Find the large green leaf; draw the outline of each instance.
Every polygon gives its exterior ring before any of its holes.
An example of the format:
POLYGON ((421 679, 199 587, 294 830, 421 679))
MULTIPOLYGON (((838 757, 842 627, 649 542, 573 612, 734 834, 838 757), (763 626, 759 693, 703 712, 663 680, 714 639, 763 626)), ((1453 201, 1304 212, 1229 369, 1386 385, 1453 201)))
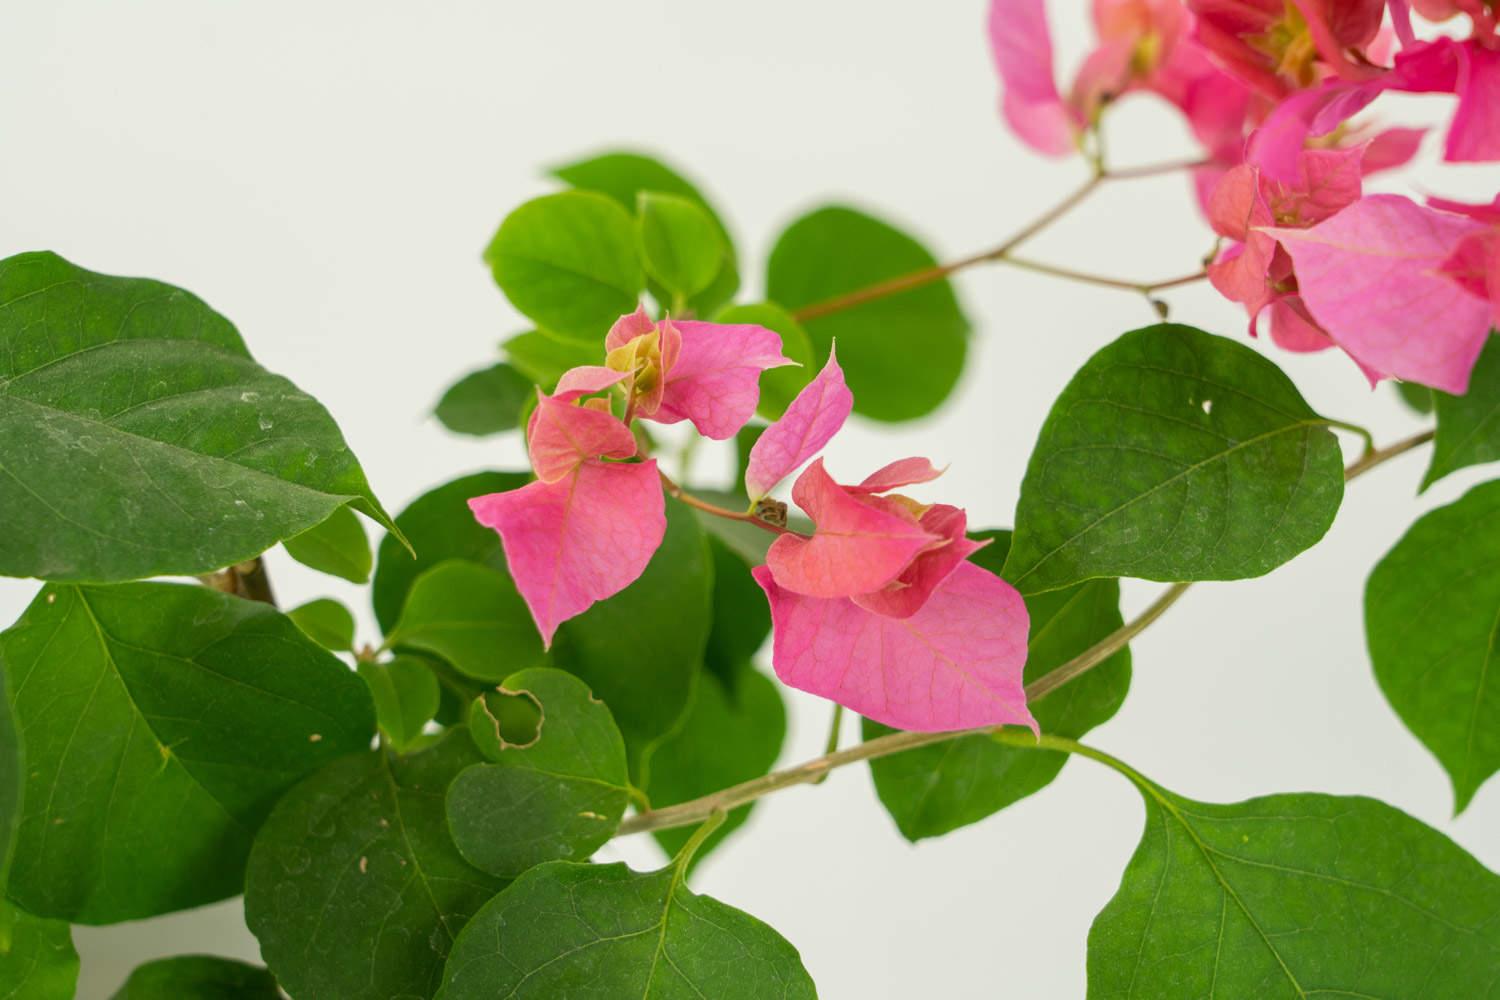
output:
MULTIPOLYGON (((760 376, 760 399, 756 412, 771 421, 779 418, 796 396, 817 373, 820 364, 808 333, 786 310, 773 302, 731 305, 714 317, 715 322, 727 324, 752 324, 762 326, 781 335, 783 355, 798 364, 766 370, 760 376)), ((739 483, 744 476, 738 475, 734 482, 739 483)))
POLYGON ((32 916, 0 896, 0 1000, 70 1000, 74 997, 79 970, 79 960, 73 945, 68 922, 32 916))
MULTIPOLYGON (((741 663, 731 688, 715 674, 706 673, 699 679, 692 702, 680 726, 663 741, 651 759, 646 793, 654 809, 697 798, 768 773, 779 758, 786 731, 785 710, 778 685, 746 663, 741 663)), ((753 802, 730 811, 721 825, 698 847, 692 863, 699 861, 748 818, 753 802)), ((659 830, 654 837, 670 855, 680 851, 693 832, 689 828, 659 830)))
POLYGON ((446 802, 449 827, 460 852, 474 865, 493 874, 513 877, 546 860, 585 860, 614 835, 630 797, 624 742, 607 706, 593 698, 587 686, 567 672, 546 668, 522 670, 505 679, 499 690, 475 701, 475 724, 493 726, 493 738, 480 742, 491 762, 466 767, 449 786, 446 802), (540 718, 530 740, 517 744, 503 738, 501 715, 490 708, 492 702, 523 698, 540 709, 540 718))
POLYGON ((100 582, 207 572, 245 560, 322 522, 348 503, 389 527, 389 522, 328 412, 296 386, 256 365, 230 323, 189 293, 154 281, 104 276, 86 271, 50 253, 28 253, 0 261, 0 503, 7 529, 0 533, 0 575, 100 582))
POLYGON ((275 979, 267 969, 231 959, 205 955, 187 955, 156 960, 137 967, 110 1000, 278 1000, 282 996, 275 979))
POLYGON ((441 693, 438 678, 426 662, 415 656, 397 656, 387 662, 361 662, 357 672, 370 688, 380 731, 396 751, 405 751, 423 739, 425 723, 434 718, 440 707, 441 693))
POLYGON ((601 343, 611 324, 623 314, 634 311, 645 281, 638 256, 635 225, 630 213, 607 197, 586 191, 569 191, 533 199, 516 208, 503 221, 484 254, 495 279, 515 307, 542 327, 580 342, 601 343))
POLYGON ((1159 325, 1128 333, 1094 355, 1076 374, 1054 404, 1030 459, 1017 509, 1016 530, 1004 575, 1024 593, 1035 593, 1098 577, 1135 577, 1163 581, 1222 580, 1261 576, 1317 542, 1331 525, 1343 495, 1342 459, 1337 439, 1277 367, 1245 345, 1184 326, 1159 325))
POLYGON ((1375 568, 1366 587, 1365 618, 1368 645, 1379 685, 1403 722, 1436 756, 1452 780, 1457 811, 1465 808, 1481 785, 1500 768, 1500 568, 1500 480, 1475 487, 1458 501, 1422 516, 1375 568))
POLYGON ((686 709, 696 674, 701 668, 712 617, 713 566, 704 534, 690 508, 669 498, 666 505, 667 525, 664 540, 639 579, 623 591, 560 626, 552 650, 554 664, 577 675, 608 705, 625 739, 633 774, 638 776, 652 744, 672 729, 686 709))
POLYGON ((285 540, 284 547, 294 559, 316 570, 359 584, 368 582, 372 566, 372 555, 368 537, 361 522, 348 507, 341 507, 323 522, 292 538, 285 540))
POLYGON ((1371 799, 1310 794, 1274 795, 1229 805, 1200 803, 1175 795, 1129 771, 1146 800, 1146 829, 1115 896, 1095 920, 1088 938, 1089 1000, 1155 1000, 1166 997, 1220 997, 1300 1000, 1313 996, 1372 998, 1476 998, 1492 996, 1500 974, 1500 880, 1443 835, 1391 807, 1371 799))
POLYGON ((489 436, 518 428, 521 411, 534 392, 534 383, 510 364, 499 363, 467 374, 444 393, 435 408, 435 414, 445 427, 454 432, 472 436, 489 436))
MULTIPOLYGON (((870 761, 877 793, 903 835, 912 841, 939 836, 990 816, 1051 783, 1067 761, 1067 753, 1016 748, 978 734, 870 761)), ((1034 683, 1122 626, 1118 581, 1098 579, 1056 591, 1031 595, 1025 600, 1031 618, 1025 681, 1034 683)), ((1132 676, 1129 647, 1123 648, 1082 676, 1029 706, 1044 733, 1077 738, 1112 717, 1124 700, 1132 676)), ((971 558, 976 563, 998 573, 1010 543, 1010 532, 980 532, 976 535, 993 541, 971 558)), ((863 725, 866 740, 893 731, 867 719, 863 725)))
POLYGON ((16 832, 21 820, 25 777, 24 749, 20 739, 19 726, 13 710, 13 693, 10 689, 2 643, 0 643, 0 898, 4 898, 16 832))
POLYGON ((657 1000, 800 1000, 812 1000, 817 994, 795 948, 767 925, 712 898, 692 893, 684 883, 680 864, 651 873, 637 873, 620 864, 600 865, 553 862, 533 868, 480 910, 460 936, 444 974, 439 1000, 554 1000, 561 997, 657 1000))
POLYGON ((470 916, 505 883, 465 863, 449 837, 443 811, 444 790, 457 772, 481 759, 465 731, 454 731, 436 746, 405 758, 376 752, 345 757, 313 775, 285 796, 257 835, 245 879, 246 921, 260 942, 261 954, 286 991, 299 1000, 383 1000, 403 996, 429 997, 436 990, 451 946, 470 916))
POLYGON ((373 710, 363 684, 342 664, 271 607, 196 586, 140 583, 97 587, 46 587, 15 626, 0 637, 0 655, 11 678, 14 708, 26 754, 26 786, 16 856, 26 860, 11 872, 9 896, 32 913, 84 923, 108 923, 185 908, 238 894, 253 833, 284 790, 335 757, 366 749, 373 734, 373 710))
POLYGON ((415 649, 438 656, 462 673, 477 680, 496 682, 516 671, 545 664, 549 658, 530 613, 508 574, 473 562, 452 559, 424 572, 413 584, 396 627, 389 633, 390 645, 415 649))
POLYGON ((506 565, 498 533, 476 522, 466 502, 472 497, 519 488, 531 480, 529 473, 480 472, 446 483, 417 498, 396 519, 397 525, 411 542, 415 556, 393 537, 387 536, 379 546, 377 566, 372 583, 372 600, 377 621, 387 634, 396 626, 412 585, 421 574, 448 559, 462 559, 504 571, 506 565))
POLYGON ((661 284, 671 297, 665 305, 679 312, 686 308, 688 300, 706 289, 721 270, 726 260, 726 248, 715 220, 693 201, 680 196, 655 192, 642 192, 638 198, 637 221, 642 261, 648 275, 661 284))
POLYGON ((1437 422, 1432 459, 1422 484, 1423 489, 1447 475, 1462 468, 1500 460, 1500 336, 1492 336, 1472 369, 1468 391, 1462 397, 1435 390, 1431 391, 1437 422))
MULTIPOLYGON (((964 366, 969 326, 950 283, 944 279, 828 314, 804 318, 803 323, 818 352, 820 365, 836 339, 839 359, 855 397, 855 411, 883 422, 917 419, 937 408, 952 391, 964 366)), ((792 223, 779 237, 768 262, 767 297, 795 313, 884 281, 935 266, 935 258, 916 240, 881 220, 844 206, 820 207, 792 223)))
MULTIPOLYGON (((740 284, 733 239, 721 217, 696 186, 674 169, 651 157, 628 151, 611 151, 553 168, 548 172, 573 187, 600 193, 613 199, 628 211, 636 212, 639 196, 645 192, 661 192, 687 199, 706 211, 719 230, 727 255, 720 272, 706 289, 690 298, 688 304, 692 311, 701 316, 709 314, 731 298, 740 284)), ((653 294, 670 306, 670 296, 660 296, 658 288, 652 287, 653 294)))

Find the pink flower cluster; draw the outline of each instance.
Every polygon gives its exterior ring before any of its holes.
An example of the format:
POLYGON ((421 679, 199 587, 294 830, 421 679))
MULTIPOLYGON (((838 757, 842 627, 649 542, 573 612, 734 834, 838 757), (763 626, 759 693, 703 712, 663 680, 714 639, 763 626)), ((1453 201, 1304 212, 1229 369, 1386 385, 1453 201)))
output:
POLYGON ((1002 112, 1020 138, 1051 156, 1077 150, 1109 102, 1136 91, 1152 92, 1179 108, 1206 150, 1205 163, 1194 171, 1200 203, 1224 246, 1208 270, 1212 283, 1224 296, 1247 307, 1253 335, 1263 313, 1278 345, 1299 352, 1338 346, 1351 356, 1373 382, 1390 376, 1461 394, 1492 327, 1500 322, 1500 241, 1496 207, 1364 193, 1363 178, 1406 163, 1417 153, 1423 130, 1393 128, 1377 133, 1349 122, 1386 92, 1445 93, 1458 98, 1443 149, 1449 162, 1500 161, 1500 30, 1492 0, 1413 0, 1417 13, 1434 22, 1466 15, 1469 37, 1418 39, 1407 0, 1360 0, 1094 0, 1093 15, 1099 39, 1065 98, 1054 83, 1051 40, 1042 0, 992 0, 988 30, 1003 87, 1002 112))
MULTIPOLYGON (((967 559, 982 546, 967 537, 965 511, 945 504, 923 504, 895 491, 939 477, 928 459, 894 461, 852 487, 835 482, 818 456, 852 411, 853 398, 832 352, 827 363, 752 447, 744 482, 753 510, 766 509, 770 492, 805 464, 791 497, 815 524, 810 536, 788 530, 772 518, 718 511, 725 516, 752 521, 779 535, 753 575, 769 599, 774 628, 773 665, 783 681, 898 728, 933 731, 1002 724, 1034 725, 1022 687, 1029 621, 1023 601, 1011 586, 967 559)), ((759 326, 664 320, 656 322, 640 310, 617 321, 605 339, 606 363, 567 371, 551 395, 540 394, 526 434, 536 480, 521 489, 471 499, 474 517, 499 533, 513 579, 548 646, 560 624, 639 579, 665 534, 664 480, 654 460, 641 454, 631 423, 637 419, 671 423, 686 419, 705 437, 728 439, 750 420, 758 404, 760 372, 786 363, 778 335, 759 326)))

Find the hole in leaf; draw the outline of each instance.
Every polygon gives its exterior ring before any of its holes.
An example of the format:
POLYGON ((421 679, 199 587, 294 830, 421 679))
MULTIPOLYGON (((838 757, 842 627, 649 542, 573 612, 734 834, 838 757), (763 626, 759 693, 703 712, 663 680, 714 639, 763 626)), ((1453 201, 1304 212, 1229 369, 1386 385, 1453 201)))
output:
POLYGON ((476 717, 475 734, 477 738, 482 733, 493 740, 492 745, 499 750, 525 748, 535 744, 539 738, 544 719, 544 713, 540 702, 532 693, 523 689, 512 691, 502 687, 484 693, 475 703, 474 710, 476 717))

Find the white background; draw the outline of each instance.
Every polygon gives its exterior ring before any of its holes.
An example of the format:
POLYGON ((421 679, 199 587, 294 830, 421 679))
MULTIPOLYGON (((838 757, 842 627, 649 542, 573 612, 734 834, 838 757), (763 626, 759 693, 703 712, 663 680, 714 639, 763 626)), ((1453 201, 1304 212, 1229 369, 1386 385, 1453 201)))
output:
MULTIPOLYGON (((52 3, 10 4, 0 36, 0 254, 48 247, 95 271, 153 276, 191 289, 234 320, 263 364, 293 378, 334 412, 379 493, 394 510, 430 486, 474 469, 519 463, 517 443, 455 440, 425 414, 447 382, 492 357, 498 339, 525 326, 492 284, 478 254, 507 210, 548 188, 539 168, 608 146, 654 150, 704 183, 739 236, 751 296, 775 233, 798 212, 831 198, 868 206, 922 234, 944 258, 990 246, 1083 178, 1083 167, 1033 157, 1000 127, 980 0, 902 5, 839 0, 500 3, 52 3)), ((1142 806, 1121 778, 1077 761, 1044 792, 977 826, 912 848, 895 832, 861 768, 765 801, 744 833, 702 867, 695 886, 767 920, 798 946, 824 997, 1081 997, 1086 929, 1114 889, 1140 830, 1142 806)), ((1135 685, 1122 712, 1091 739, 1178 792, 1218 801, 1292 789, 1378 796, 1439 827, 1494 868, 1500 865, 1500 786, 1493 782, 1456 821, 1446 776, 1391 712, 1374 683, 1364 650, 1360 594, 1369 568, 1419 514, 1496 470, 1454 476, 1415 500, 1425 452, 1395 462, 1354 485, 1323 543, 1266 579, 1198 587, 1135 646, 1135 685)), ((993 268, 963 274, 959 291, 976 327, 969 367, 956 397, 932 420, 896 428, 852 424, 828 454, 834 469, 851 477, 907 453, 953 463, 939 491, 980 525, 1009 524, 1027 454, 1050 401, 1090 352, 1153 317, 1138 296, 993 268)), ((1179 177, 1115 185, 1032 248, 1036 256, 1144 281, 1190 272, 1211 243, 1179 177)), ((158 954, 193 951, 256 956, 235 902, 142 925, 78 931, 85 998, 105 998, 136 962, 158 954)), ((1384 442, 1420 428, 1387 387, 1372 394, 1350 362, 1333 354, 1279 358, 1321 412, 1369 425, 1384 442)), ((1192 153, 1175 117, 1146 100, 1125 105, 1111 132, 1116 163, 1141 163, 1192 153)), ((368 639, 372 620, 356 592, 275 555, 271 571, 287 604, 329 593, 355 603, 368 639)), ((1171 293, 1175 318, 1240 337, 1244 316, 1202 286, 1171 293)), ((1436 166, 1431 139, 1421 189, 1489 198, 1500 185, 1500 170, 1436 166)), ((826 729, 827 705, 796 695, 786 763, 817 754, 826 729)), ((1083 3, 1054 5, 1067 67, 1082 51, 1083 3)), ((1434 98, 1389 105, 1389 119, 1425 125, 1447 115, 1451 102, 1434 98)), ((34 586, 0 580, 0 622, 18 616, 34 586)), ((618 857, 654 864, 652 844, 619 843, 618 857)), ((1138 609, 1158 588, 1130 585, 1126 602, 1138 609)))

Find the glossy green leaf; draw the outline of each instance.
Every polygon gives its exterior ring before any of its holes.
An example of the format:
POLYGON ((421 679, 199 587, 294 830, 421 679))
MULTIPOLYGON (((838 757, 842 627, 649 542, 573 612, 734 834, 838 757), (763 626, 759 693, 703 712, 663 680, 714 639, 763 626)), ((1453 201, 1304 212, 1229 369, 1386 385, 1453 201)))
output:
POLYGON ((7 527, 0 535, 0 575, 93 582, 209 572, 247 559, 326 520, 348 503, 385 525, 389 522, 327 410, 291 383, 257 366, 231 324, 186 291, 149 280, 112 277, 87 272, 50 253, 27 253, 0 261, 0 470, 0 505, 7 527))
POLYGON ((445 392, 435 408, 435 414, 445 427, 456 433, 481 437, 497 434, 518 428, 520 412, 535 390, 535 384, 510 364, 499 363, 467 374, 445 392))
POLYGON ((156 960, 136 968, 111 1000, 278 1000, 282 997, 275 979, 267 969, 232 959, 206 955, 187 955, 156 960))
POLYGON ((654 192, 642 192, 638 197, 637 220, 641 258, 647 274, 662 285, 672 296, 667 305, 681 312, 689 298, 705 290, 721 270, 726 258, 726 248, 715 221, 693 201, 680 196, 654 192))
POLYGON ((739 285, 737 261, 732 238, 720 216, 696 186, 674 169, 651 157, 627 151, 612 151, 551 169, 549 173, 573 187, 597 192, 613 199, 628 211, 635 212, 641 192, 660 192, 688 199, 707 212, 717 226, 727 253, 723 267, 707 289, 693 297, 688 303, 693 312, 700 316, 708 315, 733 296, 739 285))
POLYGON ((552 649, 554 665, 578 675, 608 707, 624 736, 634 776, 654 743, 671 730, 686 709, 696 673, 700 670, 712 618, 712 563, 704 535, 691 509, 669 498, 666 505, 667 527, 664 540, 640 578, 625 590, 561 625, 552 649))
POLYGON ((1177 997, 1221 997, 1299 1000, 1314 996, 1374 998, 1483 997, 1500 978, 1500 880, 1445 836, 1389 806, 1371 799, 1310 794, 1274 795, 1229 805, 1194 802, 1160 788, 1131 772, 1146 801, 1146 829, 1115 896, 1095 920, 1088 938, 1089 1000, 1177 997))
POLYGON ((160 914, 232 896, 240 892, 244 862, 255 830, 285 789, 336 757, 367 748, 374 731, 373 708, 364 686, 338 659, 312 642, 291 621, 268 606, 197 586, 142 583, 116 586, 45 588, 0 644, 27 759, 24 808, 11 878, 8 895, 32 913, 84 923, 105 923, 160 914))
POLYGON ((532 478, 526 473, 482 472, 465 476, 435 488, 412 502, 395 520, 403 533, 410 539, 415 556, 392 537, 386 537, 379 546, 377 566, 372 583, 372 601, 377 621, 386 634, 395 628, 412 585, 421 574, 446 560, 461 559, 504 571, 506 565, 498 533, 477 523, 466 503, 472 497, 523 487, 532 478))
MULTIPOLYGON (((1011 747, 986 736, 970 736, 873 760, 870 765, 878 795, 903 835, 912 841, 939 836, 986 818, 1048 785, 1066 764, 1066 753, 1011 747)), ((1032 684, 1122 626, 1118 581, 1098 579, 1056 591, 1031 595, 1025 599, 1031 620, 1025 681, 1032 684)), ((1127 646, 1086 673, 1029 706, 1044 733, 1077 738, 1112 717, 1123 702, 1130 683, 1131 657, 1127 646)), ((997 573, 1007 556, 1010 532, 979 532, 974 537, 992 539, 991 544, 974 555, 971 561, 997 573)), ((866 740, 893 731, 867 719, 862 723, 866 740)))
POLYGON ((571 341, 549 335, 543 331, 534 330, 518 334, 506 340, 502 346, 515 370, 545 391, 551 391, 563 373, 574 367, 602 363, 604 355, 602 334, 597 340, 586 343, 571 341))
POLYGON ((12 706, 14 694, 9 685, 3 645, 3 634, 0 634, 0 899, 4 898, 16 833, 22 817, 25 774, 24 748, 21 742, 18 723, 12 706))
MULTIPOLYGON (((742 662, 731 689, 713 673, 700 677, 691 705, 679 728, 665 739, 651 759, 646 793, 654 809, 683 802, 765 775, 775 766, 785 737, 786 713, 778 686, 766 676, 742 662)), ((692 863, 699 861, 747 819, 753 803, 731 810, 721 825, 698 847, 692 863)), ((690 827, 658 831, 654 837, 670 856, 683 848, 693 832, 690 827)))
POLYGON ((1090 358, 1055 401, 1031 457, 1021 489, 1014 540, 1005 568, 1005 577, 1027 595, 1098 577, 1135 577, 1161 581, 1224 580, 1261 576, 1321 540, 1338 510, 1344 485, 1340 447, 1326 420, 1314 413, 1280 369, 1247 346, 1184 326, 1159 325, 1128 333, 1090 358))
POLYGON ((370 689, 380 729, 394 750, 405 751, 422 738, 424 725, 437 714, 440 704, 440 686, 437 677, 425 662, 414 656, 397 656, 387 662, 361 662, 358 667, 358 672, 370 689))
POLYGON ((425 571, 412 585, 398 623, 389 636, 390 645, 420 650, 438 656, 463 674, 481 681, 497 682, 515 671, 546 663, 548 659, 534 621, 507 573, 462 560, 450 560, 425 571))
MULTIPOLYGON (((817 349, 820 367, 834 339, 838 342, 838 357, 855 399, 855 412, 883 421, 906 421, 931 413, 950 395, 964 367, 969 326, 950 283, 944 279, 824 315, 801 320, 817 349)), ((770 256, 767 275, 767 296, 794 313, 887 280, 933 267, 937 261, 918 241, 879 219, 846 207, 832 206, 815 210, 792 223, 780 236, 770 256)))
POLYGON ((454 775, 480 759, 465 731, 454 731, 434 747, 403 758, 377 752, 344 757, 307 779, 284 797, 257 836, 245 878, 246 922, 260 942, 261 954, 286 991, 298 1000, 385 1000, 402 996, 430 997, 436 989, 454 939, 473 913, 506 883, 468 865, 448 837, 442 797, 454 775))
POLYGON ((577 678, 560 670, 540 668, 521 671, 507 678, 498 690, 475 702, 472 716, 476 727, 492 726, 490 763, 477 764, 462 771, 449 787, 446 804, 449 827, 460 851, 471 864, 494 874, 513 877, 544 861, 586 859, 613 836, 630 798, 624 742, 607 707, 577 678), (506 740, 501 715, 491 704, 513 699, 527 701, 541 711, 530 740, 519 744, 506 740))
POLYGON ((1416 413, 1424 415, 1432 413, 1434 408, 1434 391, 1428 387, 1417 383, 1396 381, 1391 383, 1394 387, 1404 404, 1416 413))
POLYGON ((542 327, 580 342, 599 343, 618 316, 634 311, 645 282, 638 256, 635 226, 630 213, 605 196, 583 191, 569 191, 533 199, 516 208, 505 218, 484 254, 495 279, 515 307, 542 327))
POLYGON ((812 1000, 817 994, 795 948, 767 925, 710 897, 690 892, 675 865, 653 873, 637 873, 620 864, 596 865, 554 861, 530 870, 478 912, 456 944, 445 972, 439 1000, 554 1000, 561 997, 638 998, 645 1000, 812 1000))
POLYGON ((733 692, 745 666, 761 648, 771 631, 770 611, 765 595, 750 574, 751 564, 719 537, 709 534, 707 538, 713 564, 712 622, 704 656, 705 664, 729 692, 733 692))
POLYGON ((1500 768, 1500 588, 1500 480, 1475 487, 1456 502, 1423 515, 1382 559, 1369 577, 1365 597, 1366 636, 1378 683, 1402 721, 1440 761, 1453 784, 1456 812, 1464 809, 1482 784, 1500 768))
POLYGON ((316 570, 359 584, 367 583, 372 567, 372 553, 368 537, 358 518, 349 507, 343 507, 336 511, 329 518, 305 532, 285 541, 284 547, 294 559, 316 570))
MULTIPOLYGON (((821 365, 806 330, 784 309, 774 303, 732 305, 721 311, 713 320, 718 323, 760 325, 781 335, 783 356, 797 362, 797 366, 785 366, 764 371, 760 380, 760 400, 757 412, 768 420, 775 420, 783 414, 786 408, 818 371, 821 365)), ((734 482, 742 482, 742 474, 734 482)))
POLYGON ((299 606, 287 612, 287 616, 310 638, 326 649, 336 652, 348 652, 353 650, 355 635, 355 622, 351 612, 337 600, 317 599, 299 606))
POLYGON ((79 970, 79 960, 72 941, 70 926, 67 922, 33 916, 0 897, 0 1000, 70 1000, 74 997, 79 970))
POLYGON ((1434 482, 1460 469, 1500 460, 1500 336, 1492 336, 1471 372, 1469 388, 1466 394, 1458 396, 1435 390, 1431 392, 1437 421, 1432 460, 1421 485, 1424 490, 1434 482))

